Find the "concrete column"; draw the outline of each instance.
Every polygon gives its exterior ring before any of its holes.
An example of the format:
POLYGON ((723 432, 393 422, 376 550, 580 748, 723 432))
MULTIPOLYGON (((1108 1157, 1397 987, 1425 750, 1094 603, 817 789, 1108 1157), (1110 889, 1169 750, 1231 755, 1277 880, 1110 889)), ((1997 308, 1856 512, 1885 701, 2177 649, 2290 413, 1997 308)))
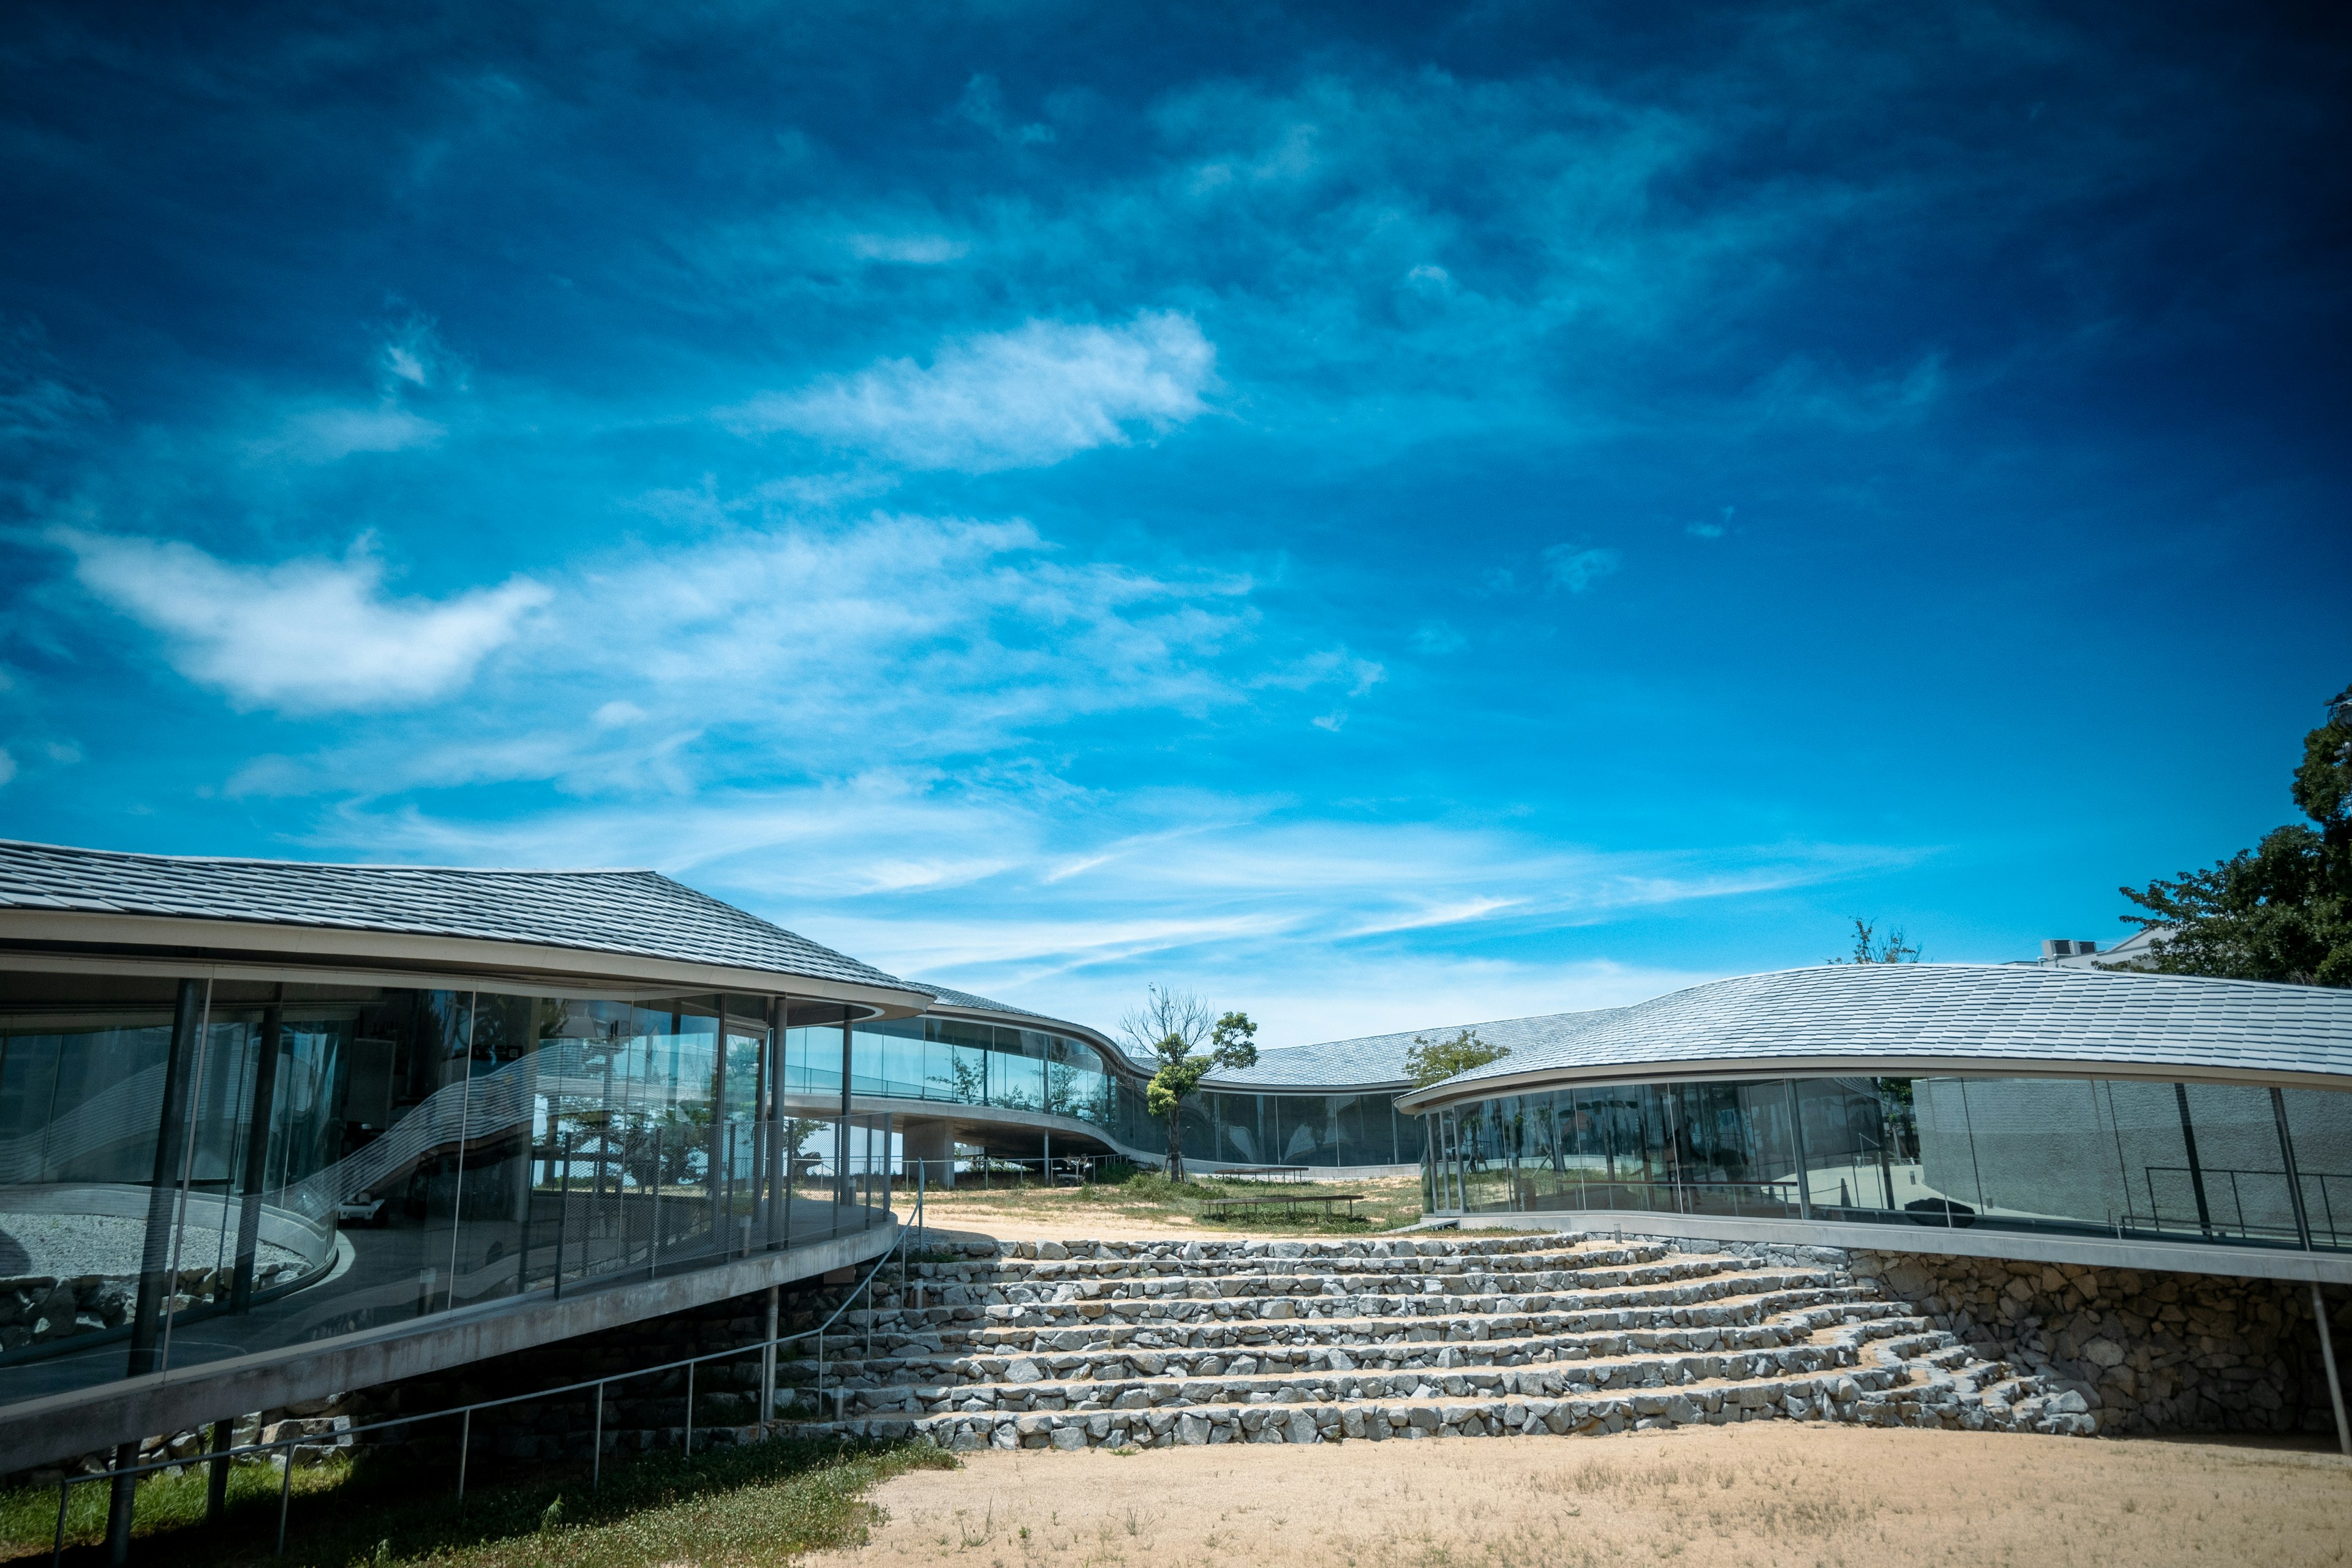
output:
POLYGON ((950 1124, 943 1121, 908 1121, 904 1130, 904 1155, 909 1163, 920 1163, 926 1183, 952 1189, 954 1183, 952 1165, 953 1143, 950 1124))
POLYGON ((768 1290, 765 1310, 766 1342, 762 1352, 759 1420, 763 1424, 773 1419, 776 1365, 776 1342, 779 1332, 781 1286, 771 1286, 768 1290))
POLYGON ((851 1186, 849 1173, 853 1084, 853 1020, 846 1007, 841 1027, 840 1088, 839 1116, 835 1132, 835 1173, 833 1229, 836 1234, 849 1204, 851 1186))

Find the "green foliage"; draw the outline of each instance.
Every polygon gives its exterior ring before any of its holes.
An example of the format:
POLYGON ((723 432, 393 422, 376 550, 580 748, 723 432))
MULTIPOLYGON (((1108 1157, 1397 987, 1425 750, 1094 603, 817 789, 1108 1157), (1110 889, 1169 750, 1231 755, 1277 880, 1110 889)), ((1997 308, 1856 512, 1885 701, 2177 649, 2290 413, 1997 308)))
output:
POLYGON ((2257 846, 2215 866, 2119 891, 2147 912, 2122 918, 2144 928, 2160 928, 2148 966, 2161 972, 2352 988, 2352 688, 2330 704, 2329 722, 2308 732, 2290 794, 2313 825, 2289 824, 2266 834, 2257 846))
MULTIPOLYGON (((928 1447, 774 1441, 604 1467, 602 1489, 592 1492, 578 1469, 470 1489, 463 1507, 454 1503, 449 1477, 394 1464, 297 1470, 285 1563, 299 1568, 432 1563, 437 1568, 531 1568, 552 1562, 586 1568, 648 1568, 678 1562, 782 1563, 801 1553, 861 1542, 873 1510, 863 1495, 872 1485, 911 1468, 954 1468, 953 1457, 928 1447)), ((243 1466, 234 1475, 229 1518, 218 1533, 203 1525, 205 1478, 201 1468, 150 1480, 138 1490, 135 1561, 154 1566, 269 1561, 277 1521, 278 1478, 268 1466, 243 1466)), ((57 1500, 54 1489, 0 1494, 1 1556, 47 1559, 57 1500)), ((68 1562, 99 1563, 104 1526, 105 1484, 76 1487, 68 1562)))
POLYGON ((1511 1055, 1510 1047, 1481 1041, 1474 1028, 1463 1028, 1451 1040, 1433 1041, 1419 1036, 1405 1058, 1405 1070, 1416 1088, 1425 1087, 1470 1069, 1489 1064, 1511 1055))
POLYGON ((1229 1010, 1211 1022, 1209 1006, 1192 993, 1148 986, 1146 1005, 1123 1020, 1122 1028, 1131 1039, 1158 1058, 1160 1065, 1146 1090, 1147 1111, 1166 1121, 1169 1137, 1168 1171, 1171 1178, 1181 1181, 1184 1175, 1179 1121, 1181 1100, 1197 1090, 1206 1075, 1216 1068, 1240 1069, 1255 1065, 1258 1055, 1253 1040, 1257 1027, 1245 1013, 1229 1010), (1204 1037, 1209 1048, 1205 1056, 1192 1054, 1204 1037))

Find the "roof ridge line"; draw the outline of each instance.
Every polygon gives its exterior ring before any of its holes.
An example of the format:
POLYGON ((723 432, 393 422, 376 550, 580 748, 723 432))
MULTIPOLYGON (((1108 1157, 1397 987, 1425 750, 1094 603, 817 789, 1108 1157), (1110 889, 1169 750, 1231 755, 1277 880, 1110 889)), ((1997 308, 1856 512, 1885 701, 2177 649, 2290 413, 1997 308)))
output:
POLYGON ((557 876, 654 875, 676 882, 656 867, 509 867, 443 864, 423 865, 392 862, 317 861, 253 856, 173 855, 152 852, 110 849, 0 837, 0 848, 27 848, 79 856, 187 864, 245 865, 323 869, 456 872, 480 874, 557 876))

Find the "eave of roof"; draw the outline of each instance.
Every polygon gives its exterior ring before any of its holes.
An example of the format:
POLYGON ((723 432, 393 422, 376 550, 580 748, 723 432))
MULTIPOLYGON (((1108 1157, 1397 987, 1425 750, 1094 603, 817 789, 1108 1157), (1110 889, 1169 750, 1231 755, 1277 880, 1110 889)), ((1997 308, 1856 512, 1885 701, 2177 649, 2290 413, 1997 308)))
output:
POLYGON ((2352 992, 2200 977, 2025 966, 1955 964, 1807 968, 1738 977, 1681 990, 1633 1006, 1525 1022, 1553 1025, 1524 1051, 1400 1098, 1409 1111, 1542 1084, 1813 1073, 1990 1072, 2020 1076, 2141 1077, 2255 1081, 2352 1089, 2352 992))
POLYGON ((0 840, 0 935, 20 942, 88 942, 363 961, 373 952, 398 963, 426 961, 581 972, 596 968, 563 954, 629 961, 622 967, 670 966, 684 973, 816 983, 821 994, 874 995, 896 1009, 920 1007, 928 992, 653 871, 488 870, 139 855, 0 840))

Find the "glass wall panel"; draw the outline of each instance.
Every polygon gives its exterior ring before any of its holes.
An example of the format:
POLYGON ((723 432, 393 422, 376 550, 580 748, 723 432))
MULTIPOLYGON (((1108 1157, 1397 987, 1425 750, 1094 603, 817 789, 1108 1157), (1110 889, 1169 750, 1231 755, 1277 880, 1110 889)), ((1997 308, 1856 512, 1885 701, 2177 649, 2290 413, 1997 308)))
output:
POLYGON ((2352 1250, 2352 1092, 2113 1079, 1935 1077, 1585 1086, 1465 1103, 1423 1119, 1433 1141, 1423 1187, 1438 1211, 1586 1209, 1777 1217, 1957 1228, 1972 1226, 2352 1250))
MULTIPOLYGON (((823 1119, 782 1122, 764 1115, 765 999, 550 997, 472 991, 215 983, 177 1026, 177 984, 0 972, 0 1398, 22 1398, 381 1327, 514 1295, 650 1275, 877 1221, 887 1191, 869 1171, 839 1171, 846 1147, 823 1119), (834 1182, 782 1186, 774 1175, 808 1176, 821 1148, 835 1160, 834 1182), (167 1083, 187 1135, 175 1152, 164 1144, 167 1083)), ((863 1144, 869 1166, 887 1157, 887 1128, 863 1144)))

